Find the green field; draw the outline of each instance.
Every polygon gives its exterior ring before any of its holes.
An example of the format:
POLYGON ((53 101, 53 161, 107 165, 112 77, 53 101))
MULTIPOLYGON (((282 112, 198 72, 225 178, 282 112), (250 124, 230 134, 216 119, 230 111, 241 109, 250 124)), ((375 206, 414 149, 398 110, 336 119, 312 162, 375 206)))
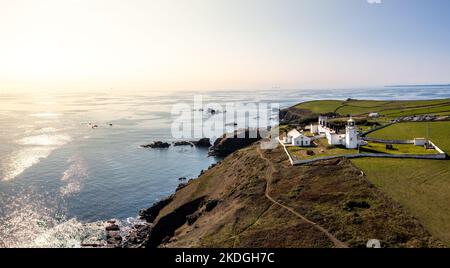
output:
MULTIPOLYGON (((352 159, 353 163, 363 170, 370 180, 392 198, 400 203, 414 215, 434 236, 442 241, 448 246, 450 246, 450 160, 444 160, 389 159, 374 158, 352 159)), ((434 122, 432 123, 402 123, 393 125, 370 134, 369 136, 386 139, 411 139, 415 137, 426 137, 427 133, 427 127, 429 124, 429 136, 431 140, 447 153, 450 152, 450 122, 434 122)))
POLYGON ((432 149, 426 149, 422 146, 416 146, 413 144, 396 144, 392 145, 394 149, 388 149, 386 148, 386 144, 382 143, 379 143, 369 142, 368 145, 362 146, 360 150, 362 154, 363 153, 374 153, 397 154, 436 154, 437 152, 436 150, 432 149))
POLYGON ((344 102, 343 101, 335 100, 322 100, 320 101, 313 101, 301 103, 295 106, 295 108, 300 109, 310 110, 313 113, 317 114, 333 112, 338 108, 342 106, 344 102))
POLYGON ((441 122, 408 122, 395 124, 385 128, 369 134, 368 137, 386 139, 393 139, 410 140, 416 138, 426 138, 428 132, 428 137, 439 147, 446 152, 450 152, 450 121, 443 121, 441 122))
POLYGON ((381 113, 382 114, 389 117, 396 117, 405 116, 418 115, 429 114, 427 115, 444 114, 450 112, 450 105, 443 105, 441 106, 436 106, 424 108, 412 108, 396 110, 388 110, 381 113))
MULTIPOLYGON (((324 138, 317 140, 313 142, 317 145, 313 147, 303 147, 293 146, 287 147, 287 149, 291 155, 293 157, 300 160, 314 159, 316 158, 330 156, 353 154, 358 153, 358 149, 347 149, 342 146, 329 146, 327 140, 324 138), (306 153, 309 151, 311 154, 306 153)), ((426 149, 422 146, 416 146, 413 144, 394 144, 392 149, 387 149, 386 144, 370 142, 366 145, 361 147, 359 152, 362 154, 372 153, 395 154, 436 154, 438 151, 431 149, 426 149)))
POLYGON ((335 100, 328 100, 312 101, 301 103, 295 106, 295 108, 309 110, 315 114, 322 114, 334 112, 344 116, 351 115, 364 115, 373 112, 377 112, 390 118, 401 116, 425 114, 448 114, 450 111, 450 99, 442 99, 438 100, 428 100, 406 101, 385 101, 363 100, 349 100, 345 101, 335 100))

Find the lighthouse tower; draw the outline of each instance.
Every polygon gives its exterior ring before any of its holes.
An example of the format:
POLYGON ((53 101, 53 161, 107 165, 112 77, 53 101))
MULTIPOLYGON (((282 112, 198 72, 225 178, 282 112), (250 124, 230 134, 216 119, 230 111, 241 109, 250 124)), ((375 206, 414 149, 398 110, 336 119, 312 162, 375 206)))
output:
POLYGON ((346 148, 350 149, 354 149, 358 147, 358 138, 357 131, 356 127, 355 122, 351 117, 347 122, 346 131, 346 139, 345 144, 346 148))

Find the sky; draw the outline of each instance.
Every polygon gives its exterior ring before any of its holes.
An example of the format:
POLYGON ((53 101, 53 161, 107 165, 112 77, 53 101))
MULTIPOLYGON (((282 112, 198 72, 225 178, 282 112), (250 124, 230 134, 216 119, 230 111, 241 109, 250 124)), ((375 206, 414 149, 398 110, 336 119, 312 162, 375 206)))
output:
POLYGON ((395 84, 429 84, 450 83, 450 1, 444 0, 204 0, 0 0, 0 91, 28 90, 105 89, 187 90, 262 89, 280 88, 285 89, 350 88, 379 86, 395 84))

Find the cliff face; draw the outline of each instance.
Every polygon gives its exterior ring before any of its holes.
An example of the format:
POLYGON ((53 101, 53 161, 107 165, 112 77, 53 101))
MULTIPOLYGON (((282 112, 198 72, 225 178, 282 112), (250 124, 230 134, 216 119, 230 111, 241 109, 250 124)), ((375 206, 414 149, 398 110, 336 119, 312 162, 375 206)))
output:
POLYGON ((149 210, 148 225, 137 227, 129 236, 125 245, 130 247, 365 247, 369 239, 379 239, 384 247, 433 247, 440 246, 419 223, 397 204, 368 182, 364 175, 347 160, 336 160, 304 166, 290 166, 282 149, 262 150, 256 144, 235 152, 195 180, 190 181, 187 186, 177 191, 172 197, 149 210))
POLYGON ((255 131, 255 133, 250 133, 249 129, 245 129, 243 130, 237 130, 232 133, 228 133, 217 139, 214 144, 210 149, 210 154, 220 156, 227 156, 232 153, 253 143, 260 140, 261 138, 259 131, 255 131))
POLYGON ((316 121, 317 117, 317 115, 313 114, 311 111, 303 109, 298 109, 294 107, 292 107, 281 110, 279 114, 279 118, 281 123, 300 124, 308 123, 309 122, 316 121))

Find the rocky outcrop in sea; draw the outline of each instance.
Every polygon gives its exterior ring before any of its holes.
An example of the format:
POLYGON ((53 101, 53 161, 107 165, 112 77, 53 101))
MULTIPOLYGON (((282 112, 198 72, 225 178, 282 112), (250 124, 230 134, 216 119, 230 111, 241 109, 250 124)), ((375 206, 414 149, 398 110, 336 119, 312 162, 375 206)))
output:
POLYGON ((156 141, 150 144, 142 145, 140 146, 143 148, 169 148, 171 145, 168 143, 160 141, 156 141))

